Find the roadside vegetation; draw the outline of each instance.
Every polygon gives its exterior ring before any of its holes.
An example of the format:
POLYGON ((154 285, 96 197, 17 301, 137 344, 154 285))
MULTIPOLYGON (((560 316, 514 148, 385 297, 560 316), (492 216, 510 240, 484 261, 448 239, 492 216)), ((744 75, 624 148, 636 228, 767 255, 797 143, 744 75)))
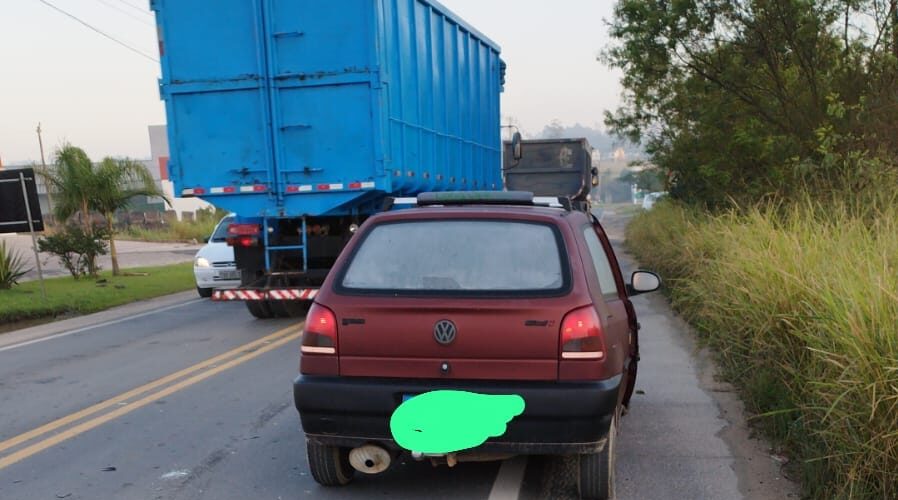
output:
POLYGON ((92 313, 133 302, 193 289, 195 285, 191 263, 168 266, 130 269, 121 276, 114 276, 108 271, 100 272, 97 280, 73 280, 69 278, 46 279, 47 301, 41 299, 39 282, 33 281, 23 283, 11 290, 0 290, 0 326, 23 321, 56 318, 67 315, 79 315, 92 313))
POLYGON ((624 71, 624 106, 606 117, 606 124, 617 134, 645 146, 650 163, 673 198, 636 217, 628 230, 628 244, 642 264, 662 272, 673 304, 716 351, 729 379, 740 387, 757 423, 797 462, 808 496, 815 498, 898 498, 898 201, 894 188, 898 183, 898 4, 893 0, 820 0, 664 2, 660 0, 619 0, 610 32, 616 42, 604 55, 606 62, 624 71))
MULTIPOLYGON (((63 223, 62 233, 70 231, 72 226, 70 221, 75 215, 79 216, 83 233, 108 243, 113 275, 120 275, 120 270, 115 242, 116 232, 114 213, 126 209, 134 198, 140 196, 164 196, 147 170, 137 162, 129 159, 106 158, 95 164, 82 149, 66 143, 55 152, 55 166, 38 170, 52 192, 55 216, 63 223), (104 222, 100 230, 94 222, 93 214, 98 214, 104 222)), ((96 258, 89 258, 86 262, 87 275, 97 276, 96 258)), ((71 240, 79 240, 78 235, 73 235, 71 240)))
POLYGON ((173 220, 160 227, 154 228, 130 227, 121 237, 121 239, 152 242, 167 242, 202 243, 205 239, 210 237, 216 225, 228 212, 220 210, 198 210, 194 220, 173 220))
POLYGON ((728 379, 740 386, 749 409, 757 414, 756 421, 800 463, 808 492, 819 498, 898 498, 898 299, 898 201, 883 206, 872 215, 845 204, 821 204, 809 201, 787 206, 771 204, 742 211, 732 210, 713 215, 669 201, 636 217, 628 229, 628 245, 643 266, 658 270, 667 280, 672 303, 718 354, 728 379))
POLYGON ((9 289, 16 285, 21 278, 30 270, 26 266, 25 261, 20 254, 11 248, 9 249, 5 240, 0 240, 0 290, 9 289))

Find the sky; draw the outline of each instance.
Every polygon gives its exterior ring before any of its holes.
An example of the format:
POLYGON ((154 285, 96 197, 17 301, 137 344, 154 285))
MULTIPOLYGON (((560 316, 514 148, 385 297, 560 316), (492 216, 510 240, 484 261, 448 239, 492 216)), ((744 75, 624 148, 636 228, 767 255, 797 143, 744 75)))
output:
MULTIPOLYGON (((147 125, 165 123, 164 104, 160 102, 157 81, 161 73, 158 64, 113 42, 37 0, 0 0, 0 158, 6 164, 41 160, 35 129, 41 123, 48 162, 54 148, 66 141, 84 148, 91 157, 116 156, 147 158, 150 153, 147 125)), ((443 4, 500 45, 508 68, 502 111, 503 117, 513 117, 525 133, 534 134, 556 118, 566 125, 580 124, 599 127, 605 110, 615 108, 620 100, 619 75, 595 59, 609 41, 605 20, 611 17, 614 0, 442 0, 443 4)), ((146 54, 157 58, 155 23, 146 0, 45 0, 146 54)))

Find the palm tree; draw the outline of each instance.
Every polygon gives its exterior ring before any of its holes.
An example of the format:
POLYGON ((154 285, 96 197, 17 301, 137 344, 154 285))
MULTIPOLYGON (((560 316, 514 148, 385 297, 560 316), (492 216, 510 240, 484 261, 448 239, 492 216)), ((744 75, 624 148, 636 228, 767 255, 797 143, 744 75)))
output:
POLYGON ((157 196, 167 200, 147 170, 138 162, 128 159, 116 159, 107 157, 103 159, 94 170, 94 177, 97 190, 92 197, 90 207, 103 215, 107 223, 107 231, 114 276, 120 273, 114 237, 115 233, 114 216, 115 212, 127 208, 134 197, 141 196, 157 196))
MULTIPOLYGON (((93 166, 88 156, 81 148, 65 143, 54 152, 55 160, 53 168, 43 167, 36 169, 47 185, 48 195, 52 192, 56 202, 52 210, 58 221, 64 224, 71 217, 80 212, 84 231, 89 235, 93 235, 94 231, 92 225, 90 215, 92 193, 96 192, 95 180, 93 173, 93 166)), ((97 273, 97 266, 94 258, 87 263, 89 274, 94 277, 97 273)))
MULTIPOLYGON (((107 225, 107 233, 114 276, 120 274, 114 238, 115 234, 114 215, 116 211, 127 208, 133 198, 137 196, 158 196, 166 199, 148 171, 138 162, 128 159, 105 158, 95 166, 83 150, 69 144, 65 144, 56 151, 55 169, 40 169, 40 174, 54 194, 55 205, 53 210, 60 221, 65 221, 80 211, 85 230, 89 235, 94 233, 91 221, 91 211, 96 211, 105 217, 107 225)), ((96 274, 96 264, 91 262, 89 270, 92 275, 96 274)))
POLYGON ((55 199, 54 214, 62 223, 80 211, 85 231, 91 235, 93 231, 89 218, 91 194, 95 192, 93 173, 93 166, 88 156, 82 149, 69 144, 65 144, 55 151, 55 168, 39 168, 38 170, 47 185, 48 192, 53 190, 55 199))

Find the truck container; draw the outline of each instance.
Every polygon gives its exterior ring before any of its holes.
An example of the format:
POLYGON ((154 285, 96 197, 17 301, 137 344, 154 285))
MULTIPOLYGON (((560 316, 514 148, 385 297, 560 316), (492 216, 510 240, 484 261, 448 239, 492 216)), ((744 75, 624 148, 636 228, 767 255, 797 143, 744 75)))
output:
POLYGON ((407 196, 426 191, 501 190, 500 96, 505 71, 498 46, 434 0, 217 0, 213 9, 206 0, 151 0, 157 21, 162 75, 160 86, 166 109, 171 156, 170 173, 178 195, 199 197, 239 216, 230 233, 244 287, 214 296, 250 300, 250 311, 261 317, 287 313, 274 301, 311 297, 355 228, 381 207, 388 196, 407 196))
POLYGON ((588 202, 592 188, 598 183, 598 173, 592 164, 592 149, 586 138, 566 139, 530 140, 520 141, 519 158, 515 159, 514 142, 506 142, 504 156, 505 184, 508 190, 533 192, 537 196, 563 196, 581 204, 588 202))

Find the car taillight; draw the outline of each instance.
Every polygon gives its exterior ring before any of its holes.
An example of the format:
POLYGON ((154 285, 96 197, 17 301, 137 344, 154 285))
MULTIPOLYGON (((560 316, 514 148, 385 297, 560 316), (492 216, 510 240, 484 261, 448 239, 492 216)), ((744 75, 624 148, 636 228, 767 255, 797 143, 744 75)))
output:
POLYGON ((248 247, 257 246, 259 239, 258 237, 261 233, 261 226, 258 224, 235 224, 228 225, 226 241, 228 245, 233 246, 248 247))
POLYGON ((335 354, 337 346, 337 326, 335 314, 329 309, 318 304, 313 304, 310 309, 306 318, 305 329, 303 335, 301 351, 305 354, 335 354))
POLYGON ((605 355, 605 350, 602 327, 598 315, 594 306, 588 306, 569 312, 564 318, 561 328, 561 358, 566 359, 603 359, 605 355))

